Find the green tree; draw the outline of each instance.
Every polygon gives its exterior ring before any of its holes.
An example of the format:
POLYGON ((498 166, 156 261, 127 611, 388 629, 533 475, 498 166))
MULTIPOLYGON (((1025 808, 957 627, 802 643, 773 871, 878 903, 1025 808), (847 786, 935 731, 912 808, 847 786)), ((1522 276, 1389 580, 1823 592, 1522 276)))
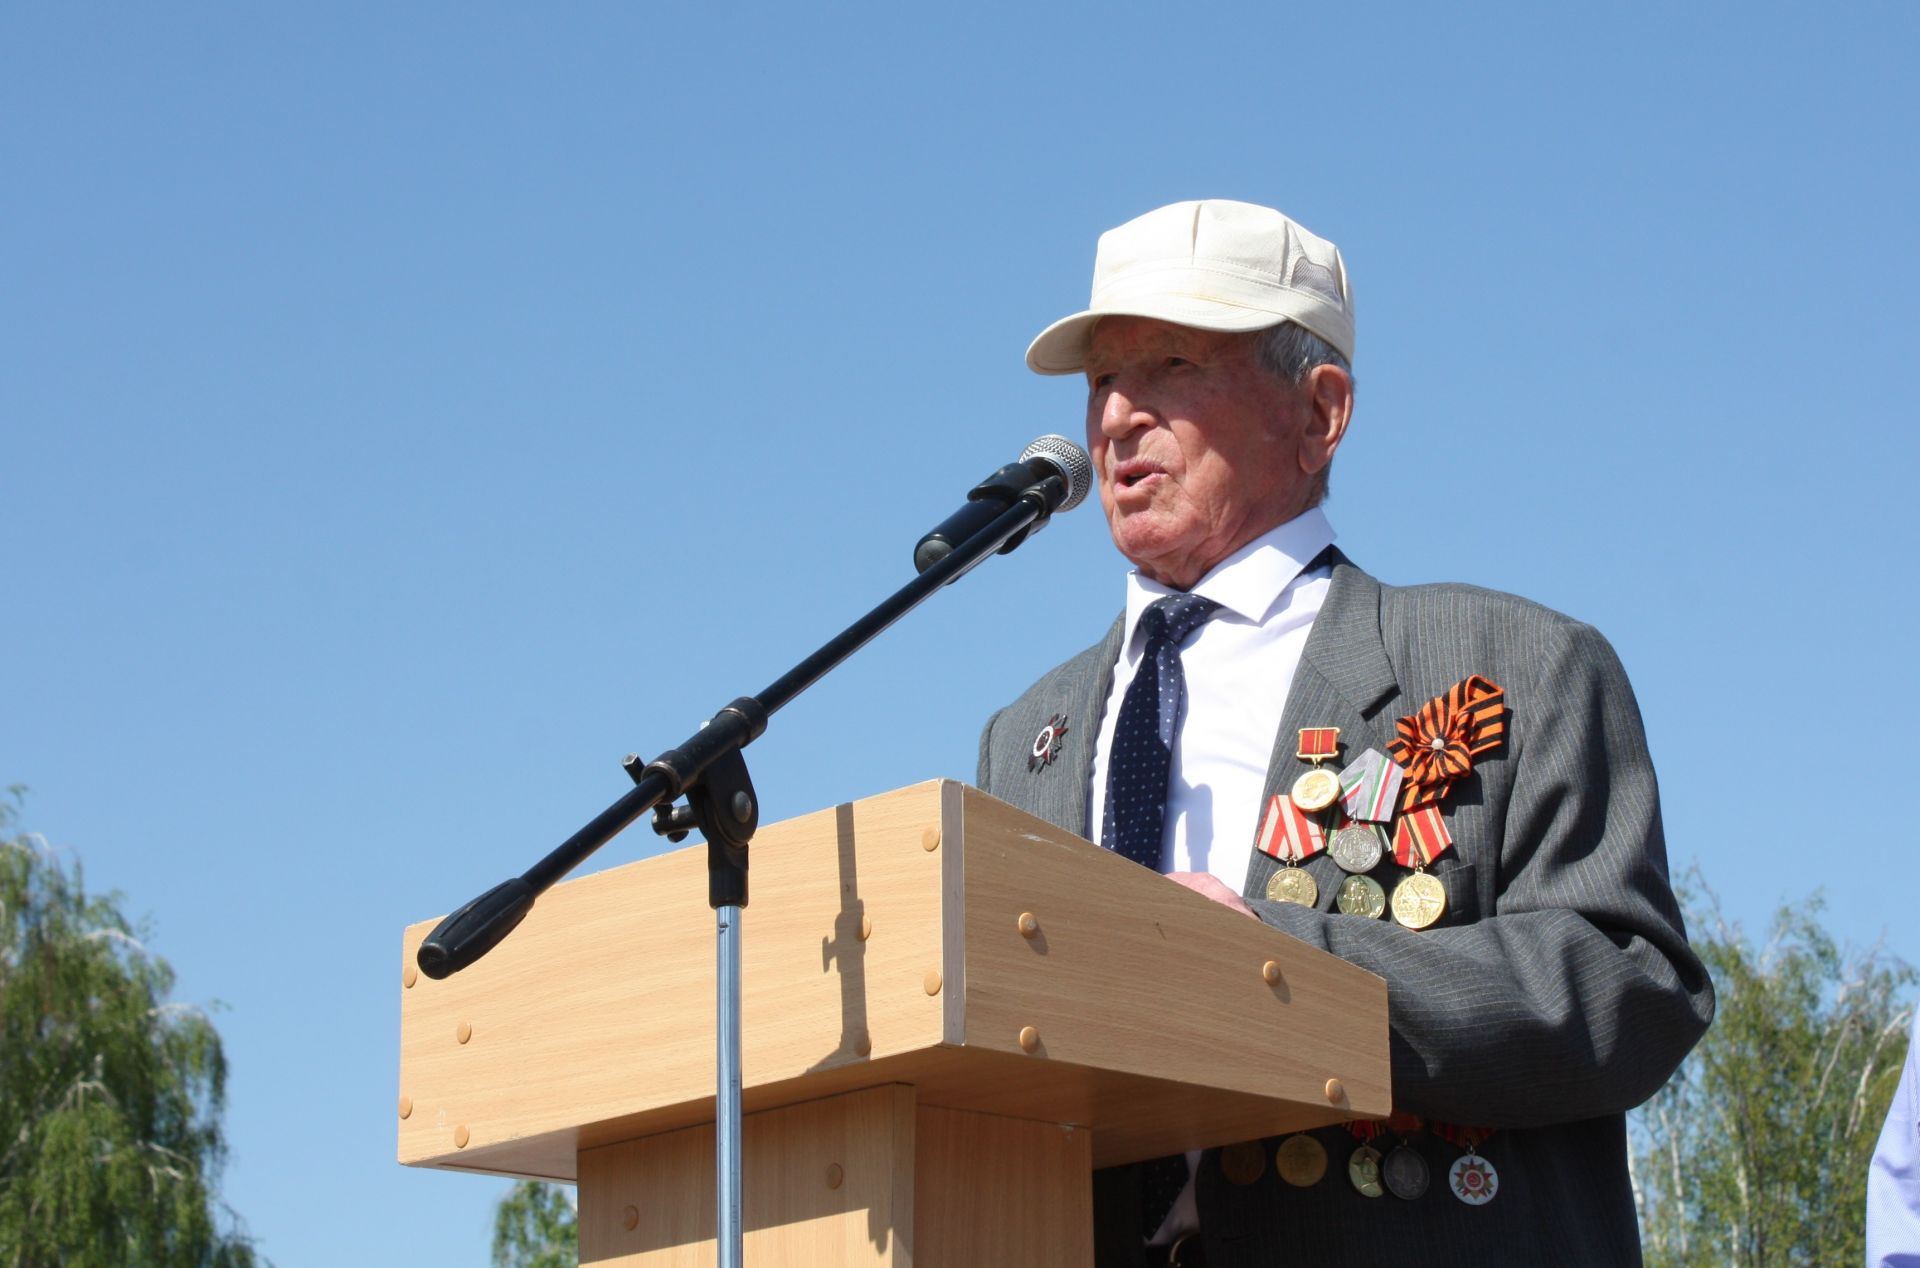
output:
POLYGON ((491 1261, 496 1268, 572 1268, 578 1261, 577 1218, 568 1187, 531 1181, 520 1181, 497 1203, 491 1261))
POLYGON ((1858 1265, 1864 1259, 1863 1220, 1867 1166, 1904 1061, 1909 1016, 1903 1000, 1914 970, 1877 950, 1854 955, 1843 951, 1819 924, 1820 900, 1778 912, 1770 938, 1757 948, 1725 920, 1709 894, 1706 904, 1690 903, 1689 928, 1717 987, 1718 1009, 1714 1025, 1663 1090, 1630 1118, 1634 1183, 1648 1268, 1691 1268, 1695 1265, 1858 1265))
POLYGON ((147 951, 113 896, 87 896, 77 863, 69 872, 40 838, 15 833, 16 807, 0 801, 0 1263, 31 1268, 58 1265, 245 1266, 256 1262, 246 1238, 220 1228, 213 1182, 226 1151, 219 1123, 226 1067, 216 1029, 200 1011, 166 1001, 174 980, 167 964, 147 951))

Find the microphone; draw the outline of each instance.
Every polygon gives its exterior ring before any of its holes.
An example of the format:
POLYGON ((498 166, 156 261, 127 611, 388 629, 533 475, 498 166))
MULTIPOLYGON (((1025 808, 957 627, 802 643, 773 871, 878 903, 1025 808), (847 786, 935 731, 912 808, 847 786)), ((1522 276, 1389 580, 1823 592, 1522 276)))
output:
POLYGON ((923 573, 973 537, 1016 502, 1024 498, 1036 501, 1041 513, 1027 529, 1011 538, 999 553, 1009 553, 1045 524, 1053 512, 1073 510, 1085 499, 1093 484, 1092 460, 1082 446, 1060 435, 1044 435, 1028 445, 1016 462, 1001 467, 969 492, 966 504, 917 541, 912 557, 916 571, 923 573))

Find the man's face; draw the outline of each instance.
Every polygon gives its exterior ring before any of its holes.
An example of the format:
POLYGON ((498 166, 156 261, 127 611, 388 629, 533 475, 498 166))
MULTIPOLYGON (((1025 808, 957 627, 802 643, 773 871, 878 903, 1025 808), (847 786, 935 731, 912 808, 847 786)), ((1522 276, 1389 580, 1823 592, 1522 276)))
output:
POLYGON ((1316 475, 1333 452, 1324 435, 1314 446, 1312 394, 1259 367, 1253 334, 1212 332, 1144 318, 1107 317, 1095 327, 1086 364, 1088 380, 1087 433, 1102 502, 1116 547, 1146 575, 1171 587, 1187 589, 1228 554, 1311 506, 1316 475))

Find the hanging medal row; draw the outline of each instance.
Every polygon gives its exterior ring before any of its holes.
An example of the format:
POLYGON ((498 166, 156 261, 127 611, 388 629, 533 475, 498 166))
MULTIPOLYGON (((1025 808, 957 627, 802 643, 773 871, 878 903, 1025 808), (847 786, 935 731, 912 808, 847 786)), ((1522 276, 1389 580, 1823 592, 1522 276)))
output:
MULTIPOLYGON (((1388 1194, 1408 1202, 1425 1196, 1433 1180, 1425 1154, 1413 1146, 1412 1139, 1426 1126, 1419 1117, 1398 1110, 1385 1121, 1355 1121, 1344 1125, 1358 1143, 1350 1157, 1347 1169, 1349 1181, 1362 1196, 1377 1198, 1388 1194)), ((1498 1191, 1498 1174, 1477 1149, 1492 1132, 1486 1129, 1431 1123, 1433 1133, 1462 1151, 1448 1169, 1447 1188, 1458 1200, 1473 1207, 1489 1203, 1498 1191)))
POLYGON ((1470 772, 1474 760, 1504 742, 1505 708, 1503 688, 1476 674, 1397 722, 1389 755, 1371 747, 1340 769, 1326 764, 1340 759, 1339 727, 1301 727, 1296 757, 1311 764, 1285 793, 1270 797, 1256 844, 1260 851, 1284 864, 1268 879, 1267 899, 1314 907, 1319 901, 1319 885, 1301 864, 1324 850, 1346 874, 1333 900, 1340 913, 1376 920, 1389 912, 1400 925, 1417 930, 1431 927, 1446 912, 1446 888, 1426 870, 1453 845, 1439 804, 1455 782, 1470 772), (1411 873, 1400 878, 1390 895, 1370 873, 1388 856, 1411 873))
MULTIPOLYGON (((1461 1151, 1447 1171, 1446 1186, 1453 1196, 1469 1206, 1484 1206, 1493 1199, 1499 1188, 1498 1173, 1478 1149, 1492 1133, 1487 1129, 1423 1123, 1419 1117, 1397 1110, 1386 1122, 1358 1121, 1344 1125, 1356 1143, 1344 1167, 1347 1180, 1362 1197, 1379 1198, 1389 1195, 1408 1202, 1422 1199, 1432 1186, 1432 1171, 1425 1155, 1411 1141, 1424 1128, 1461 1151)), ((1301 1133, 1286 1138, 1274 1149, 1274 1168, 1282 1181, 1295 1188, 1313 1188, 1330 1173, 1328 1148, 1315 1135, 1301 1133)), ((1219 1160, 1222 1174, 1230 1183, 1243 1186, 1256 1183, 1264 1173, 1266 1160, 1263 1143, 1250 1141, 1221 1149, 1219 1160)))

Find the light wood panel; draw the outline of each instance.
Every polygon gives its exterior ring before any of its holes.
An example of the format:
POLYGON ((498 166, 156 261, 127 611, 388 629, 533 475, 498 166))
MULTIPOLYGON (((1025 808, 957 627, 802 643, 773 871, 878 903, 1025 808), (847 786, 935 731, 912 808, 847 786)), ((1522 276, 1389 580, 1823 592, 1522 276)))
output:
MULTIPOLYGON (((714 916, 706 902, 705 849, 701 845, 565 882, 544 894, 518 930, 478 963, 442 982, 420 976, 402 990, 401 1087, 412 1111, 398 1123, 400 1161, 571 1179, 581 1124, 659 1130, 712 1118, 714 1022, 714 916)), ((939 850, 924 847, 941 829, 940 785, 929 783, 762 828, 751 847, 751 896, 742 928, 743 1082, 774 1086, 869 1060, 939 1044, 944 1002, 924 989, 928 971, 942 971, 939 850)), ((402 942, 406 965, 437 919, 410 926, 402 942)))
POLYGON ((1161 1082, 1176 1080, 1218 1092, 1271 1101, 1226 1138, 1198 1120, 1190 1099, 1167 1087, 1145 1097, 1124 1076, 1087 1082, 1101 1165, 1390 1111, 1385 982, 979 792, 966 788, 962 804, 965 905, 957 920, 966 957, 964 1042, 970 1048, 1161 1082), (1343 1095, 1335 1101, 1326 1096, 1328 1079, 1338 1079, 1343 1095), (1019 1039, 1029 1026, 1037 1047, 1028 1054, 1019 1039), (1021 933, 1021 916, 1033 916, 1031 935, 1021 933))
POLYGON ((1091 1133, 1069 1126, 921 1105, 916 1118, 915 1233, 912 1242, 914 1268, 975 1268, 979 1265, 1046 1265, 1050 1268, 1092 1268, 1091 1133))
MULTIPOLYGON (((1070 1127, 915 1104, 912 1088, 890 1085, 748 1115, 743 1124, 743 1251, 749 1264, 801 1268, 975 1268, 983 1264, 1043 1264, 1051 1268, 1087 1268, 1092 1262, 1089 1132, 1070 1127)), ((712 1128, 704 1125, 581 1153, 580 1182, 580 1262, 602 1268, 710 1268, 716 1262, 712 1192, 714 1159, 712 1128)))
MULTIPOLYGON (((1089 1128, 1098 1166, 1388 1111, 1385 986, 1377 979, 963 786, 935 781, 762 829, 753 846, 753 895, 744 926, 744 1104, 749 1113, 891 1082, 914 1085, 919 1104, 1089 1128), (1017 918, 1030 910, 1039 920, 1034 938, 1021 937, 1017 918), (1038 1038, 1030 1053, 1018 1041, 1028 1025, 1038 1038), (1328 1077, 1344 1089, 1329 1101, 1328 1077)), ((705 900, 703 847, 569 881, 547 894, 517 932, 479 964, 443 983, 420 978, 402 991, 400 1159, 411 1164, 573 1179, 577 1152, 712 1120, 713 921, 705 900)), ((433 921, 409 928, 403 948, 408 958, 433 921)))
MULTIPOLYGON (((768 1268, 882 1268, 913 1264, 915 1109, 912 1088, 891 1085, 749 1115, 742 1126, 743 1249, 746 1262, 768 1268)), ((580 1262, 609 1268, 711 1268, 714 1263, 714 1131, 706 1125, 583 1152, 580 1159, 580 1262)))

